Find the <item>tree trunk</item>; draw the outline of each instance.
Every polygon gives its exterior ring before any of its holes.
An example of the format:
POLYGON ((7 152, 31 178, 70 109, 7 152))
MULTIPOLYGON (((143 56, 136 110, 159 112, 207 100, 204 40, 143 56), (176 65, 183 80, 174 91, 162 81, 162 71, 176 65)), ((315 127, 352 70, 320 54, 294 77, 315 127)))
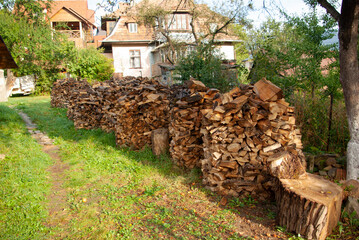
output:
POLYGON ((333 94, 330 94, 330 105, 329 112, 328 125, 328 129, 327 146, 326 151, 329 151, 331 137, 331 133, 332 119, 333 106, 334 98, 333 94))
POLYGON ((359 176, 359 80, 358 57, 357 53, 358 35, 359 2, 352 0, 343 0, 339 22, 340 58, 340 79, 343 89, 345 100, 347 114, 350 134, 351 139, 350 140, 347 147, 347 179, 353 179, 357 180, 359 176))

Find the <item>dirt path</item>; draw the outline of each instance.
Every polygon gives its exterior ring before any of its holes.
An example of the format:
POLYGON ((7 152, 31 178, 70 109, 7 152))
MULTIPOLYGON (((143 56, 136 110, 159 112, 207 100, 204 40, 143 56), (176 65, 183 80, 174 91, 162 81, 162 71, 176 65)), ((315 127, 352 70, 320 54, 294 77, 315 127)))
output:
POLYGON ((51 139, 45 134, 38 130, 36 124, 32 123, 31 119, 24 113, 20 111, 17 112, 22 118, 26 124, 27 129, 33 138, 37 140, 39 144, 43 146, 42 151, 48 154, 52 158, 54 162, 52 166, 47 169, 50 175, 51 189, 50 193, 47 198, 48 198, 48 202, 49 218, 46 222, 45 225, 52 228, 59 228, 64 229, 69 221, 69 216, 67 202, 67 194, 66 190, 63 185, 66 177, 65 171, 69 168, 68 164, 61 161, 61 158, 58 153, 59 147, 53 144, 53 140, 51 139))

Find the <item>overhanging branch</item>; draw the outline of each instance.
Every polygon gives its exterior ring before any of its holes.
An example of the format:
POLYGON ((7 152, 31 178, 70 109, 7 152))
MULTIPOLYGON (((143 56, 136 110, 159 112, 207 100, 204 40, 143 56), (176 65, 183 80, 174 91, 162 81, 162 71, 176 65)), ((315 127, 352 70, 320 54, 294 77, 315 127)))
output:
POLYGON ((326 0, 318 0, 318 2, 322 7, 326 9, 327 13, 329 13, 338 23, 340 18, 340 13, 326 0))

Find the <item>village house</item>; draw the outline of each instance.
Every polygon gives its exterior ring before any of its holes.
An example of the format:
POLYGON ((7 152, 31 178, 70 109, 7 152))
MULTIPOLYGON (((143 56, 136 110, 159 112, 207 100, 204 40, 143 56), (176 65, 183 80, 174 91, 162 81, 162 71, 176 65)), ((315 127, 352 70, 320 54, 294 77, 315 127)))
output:
MULTIPOLYGON (((202 36, 201 41, 208 41, 211 35, 209 33, 207 38, 203 37, 208 32, 219 27, 221 23, 216 22, 214 17, 219 15, 213 12, 204 4, 196 5, 190 0, 185 1, 155 0, 144 0, 136 4, 133 0, 128 3, 121 3, 117 11, 102 18, 102 29, 106 30, 107 36, 102 42, 102 47, 106 48, 104 54, 114 59, 115 77, 129 76, 158 77, 163 80, 167 81, 170 76, 171 72, 175 67, 176 60, 194 49, 196 45, 196 40, 202 36), (154 9, 163 7, 167 14, 163 19, 156 20, 156 26, 142 23, 138 14, 144 6, 150 8, 151 4, 154 9), (193 8, 204 13, 208 17, 202 17, 192 18, 193 8), (170 41, 177 44, 174 53, 170 41)), ((235 53, 234 44, 240 41, 237 36, 231 34, 227 27, 222 31, 215 35, 214 42, 225 63, 232 66, 235 62, 235 53)))
POLYGON ((47 15, 52 28, 56 30, 64 33, 68 36, 69 40, 74 42, 75 46, 82 48, 88 47, 89 45, 93 45, 94 39, 93 33, 95 28, 95 11, 88 8, 88 4, 87 0, 83 0, 63 1, 53 0, 52 6, 50 10, 44 9, 47 15))

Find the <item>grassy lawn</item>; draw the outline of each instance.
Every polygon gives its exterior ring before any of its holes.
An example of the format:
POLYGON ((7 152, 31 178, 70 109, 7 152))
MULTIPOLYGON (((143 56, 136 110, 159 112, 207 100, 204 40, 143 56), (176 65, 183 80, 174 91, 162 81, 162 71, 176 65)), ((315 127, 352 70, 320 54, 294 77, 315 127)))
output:
POLYGON ((0 161, 0 239, 53 239, 58 238, 79 239, 251 239, 255 237, 260 240, 251 229, 245 225, 249 220, 254 227, 274 237, 285 236, 283 233, 275 232, 274 227, 261 225, 266 218, 273 222, 273 210, 261 208, 261 217, 255 216, 243 218, 240 213, 248 208, 255 208, 254 201, 230 201, 227 208, 219 204, 221 197, 204 189, 201 184, 199 170, 185 171, 174 166, 168 156, 154 157, 150 150, 136 151, 116 147, 114 134, 109 134, 99 130, 75 130, 72 122, 66 118, 66 110, 50 108, 50 97, 23 97, 13 98, 7 103, 0 104, 0 154, 5 154, 6 158, 0 161), (60 149, 59 153, 63 162, 69 166, 65 173, 63 188, 66 190, 66 224, 51 227, 46 225, 48 214, 46 197, 51 189, 49 182, 50 175, 47 170, 54 160, 41 151, 41 146, 36 143, 27 132, 24 124, 14 110, 6 106, 13 106, 28 114, 39 129, 52 138, 60 149))
POLYGON ((46 195, 50 188, 48 181, 48 176, 46 170, 52 162, 49 156, 41 151, 41 147, 28 133, 22 120, 16 112, 0 104, 0 154, 4 154, 5 157, 0 158, 0 235, 1 239, 38 239, 48 234, 48 229, 44 227, 43 222, 47 217, 47 211, 43 204, 46 200, 46 195))

